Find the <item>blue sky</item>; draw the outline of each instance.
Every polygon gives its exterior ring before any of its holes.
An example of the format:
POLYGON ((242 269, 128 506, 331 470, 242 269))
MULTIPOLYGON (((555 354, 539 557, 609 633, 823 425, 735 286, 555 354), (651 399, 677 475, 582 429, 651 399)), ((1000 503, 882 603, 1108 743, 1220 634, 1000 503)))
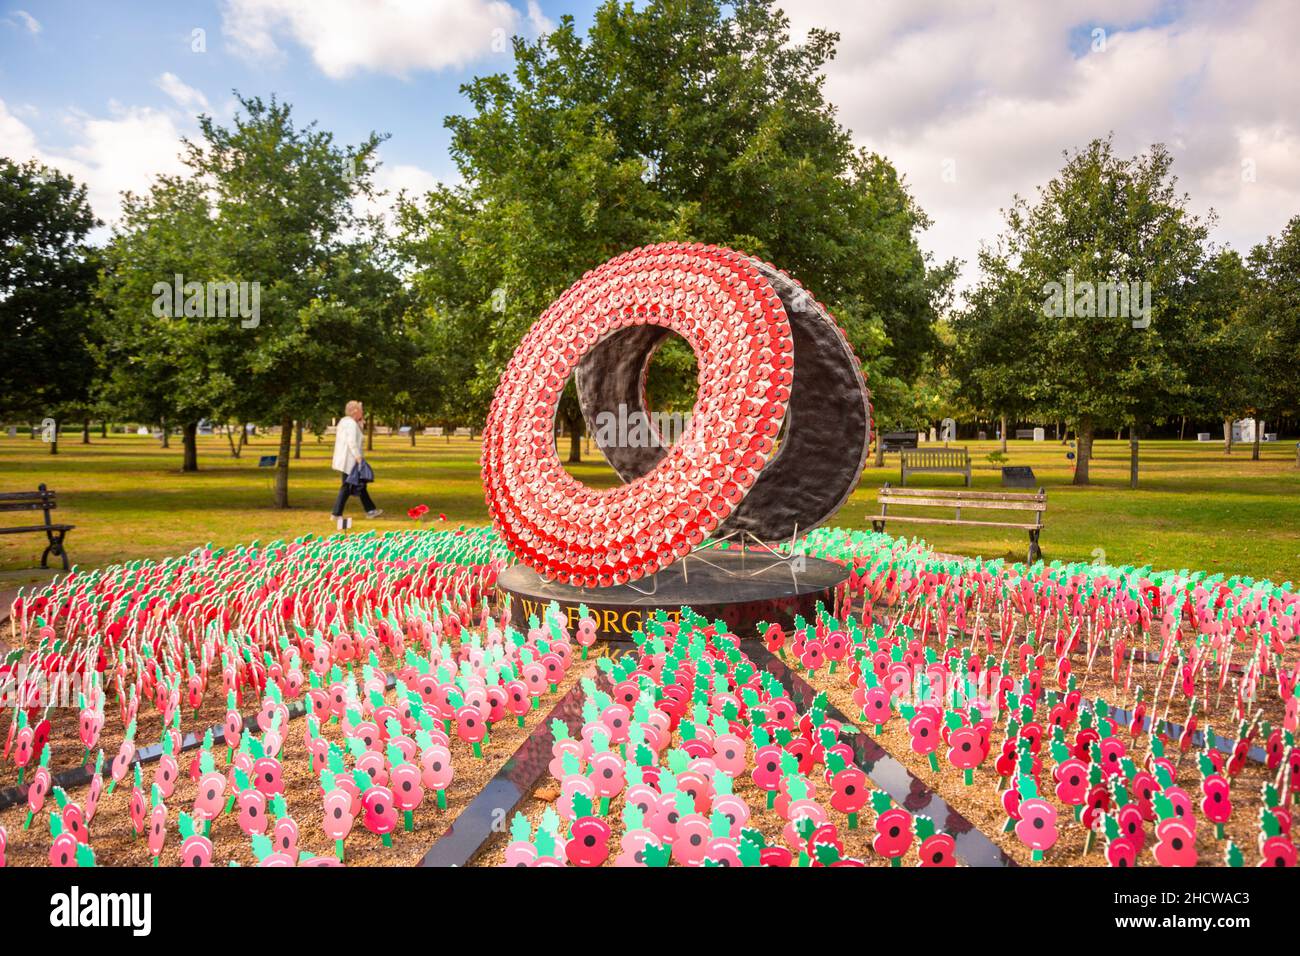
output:
MULTIPOLYGON (((1300 213, 1300 75, 1295 66, 1300 4, 1285 0, 793 0, 787 4, 796 39, 816 25, 840 32, 838 55, 828 69, 826 92, 858 144, 889 157, 934 223, 921 242, 935 257, 964 259, 963 286, 972 282, 977 249, 1002 229, 1001 212, 1016 194, 1031 196, 1062 164, 1062 151, 1111 133, 1120 152, 1132 155, 1160 140, 1171 148, 1180 182, 1198 213, 1218 215, 1211 238, 1246 251, 1300 213)), ((345 142, 356 142, 373 130, 392 135, 381 151, 381 185, 418 191, 455 176, 442 118, 467 108, 457 87, 473 75, 509 69, 508 35, 537 36, 569 13, 585 31, 597 0, 180 0, 172 1, 0 0, 0 153, 20 160, 35 157, 86 181, 96 213, 112 222, 121 189, 145 189, 155 173, 175 171, 178 137, 193 133, 199 109, 229 119, 234 90, 289 100, 302 120, 315 119, 345 142), (204 31, 203 52, 193 51, 195 29, 204 31)))
MULTIPOLYGON (((454 176, 442 117, 465 109, 458 86, 475 75, 508 68, 511 54, 494 50, 489 40, 478 52, 467 52, 465 65, 453 64, 434 70, 412 68, 400 75, 359 67, 342 76, 328 76, 287 27, 276 31, 277 56, 264 57, 239 53, 222 30, 231 5, 212 0, 193 2, 58 0, 23 0, 0 8, 0 32, 0 99, 25 110, 24 121, 43 147, 56 152, 77 147, 78 127, 68 122, 69 115, 107 116, 124 107, 189 112, 202 101, 178 102, 163 89, 158 77, 169 74, 203 95, 210 112, 227 116, 235 88, 243 94, 276 95, 292 104, 301 120, 315 119, 346 143, 362 140, 371 130, 392 135, 383 152, 388 163, 418 166, 441 178, 454 176), (194 51, 196 29, 206 32, 203 52, 194 51), (18 10, 36 20, 38 30, 18 10)), ((543 2, 536 8, 552 23, 569 12, 585 30, 596 3, 588 2, 543 2)), ((520 34, 534 34, 525 3, 515 5, 520 34)), ((178 119, 182 133, 191 129, 178 119)))

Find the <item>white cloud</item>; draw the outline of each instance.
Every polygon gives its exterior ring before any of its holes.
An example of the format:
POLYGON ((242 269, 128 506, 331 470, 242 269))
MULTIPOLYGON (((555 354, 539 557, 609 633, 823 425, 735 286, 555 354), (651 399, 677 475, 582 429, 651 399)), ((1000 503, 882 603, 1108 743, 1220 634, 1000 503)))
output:
MULTIPOLYGON (((111 226, 120 215, 120 193, 125 190, 141 193, 148 189, 156 175, 181 172, 183 166, 179 158, 182 132, 170 114, 148 108, 111 106, 109 117, 94 117, 79 113, 70 114, 64 119, 71 145, 56 149, 42 146, 36 134, 0 100, 0 142, 4 143, 6 155, 18 162, 34 159, 60 170, 87 185, 91 208, 97 217, 111 226)), ((103 238, 103 229, 95 237, 103 238)))
POLYGON ((1160 141, 1171 148, 1180 188, 1190 194, 1193 210, 1204 215, 1212 205, 1220 217, 1212 238, 1245 251, 1300 213, 1300 76, 1294 69, 1294 37, 1300 34, 1300 7, 1286 0, 1252 0, 1231 6, 1196 0, 1175 8, 1176 18, 1165 23, 1169 7, 1158 0, 1111 0, 1033 4, 978 0, 957 4, 928 0, 881 0, 866 18, 856 4, 822 0, 804 0, 787 5, 796 37, 812 26, 827 26, 843 35, 837 56, 828 69, 826 93, 857 142, 892 159, 935 224, 921 242, 938 257, 966 259, 962 286, 972 283, 979 244, 1002 231, 1001 213, 1016 193, 1030 198, 1062 166, 1062 152, 1113 132, 1117 152, 1131 156, 1160 141), (1092 49, 1093 29, 1104 29, 1104 50, 1092 49), (1243 177, 1243 160, 1253 160, 1254 182, 1243 177), (945 161, 951 161, 956 176, 944 178, 945 161))
POLYGON ((21 9, 17 9, 12 12, 13 19, 7 18, 2 22, 7 24, 24 28, 31 34, 35 35, 41 32, 43 28, 41 23, 27 11, 21 9))
MULTIPOLYGON (((409 72, 462 66, 487 54, 509 50, 508 39, 520 24, 521 13, 503 0, 376 0, 364 4, 341 0, 224 0, 222 29, 232 50, 250 61, 274 62, 282 56, 276 35, 286 34, 309 51, 318 67, 328 76, 339 80, 364 70, 405 77, 409 72)), ((546 21, 541 9, 529 4, 529 18, 534 28, 546 21)))
POLYGON ((191 112, 207 112, 209 108, 208 100, 201 91, 184 83, 179 77, 170 72, 164 72, 155 81, 156 85, 180 107, 191 112))
POLYGON ((394 223, 394 213, 399 195, 404 191, 408 199, 419 200, 440 182, 437 176, 425 169, 413 164, 391 164, 382 162, 374 176, 375 187, 385 194, 367 202, 359 202, 356 206, 358 212, 366 212, 380 215, 392 227, 394 223))

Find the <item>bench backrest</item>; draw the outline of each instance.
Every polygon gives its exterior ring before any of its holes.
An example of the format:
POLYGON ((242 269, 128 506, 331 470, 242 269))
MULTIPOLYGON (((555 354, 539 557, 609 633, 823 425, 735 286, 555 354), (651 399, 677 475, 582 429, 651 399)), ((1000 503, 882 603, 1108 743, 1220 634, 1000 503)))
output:
POLYGON ((48 511, 57 507, 55 492, 48 490, 43 483, 36 491, 20 492, 0 492, 0 512, 38 510, 48 511))
POLYGON ((888 505, 949 508, 1037 512, 1040 520, 1047 507, 1046 492, 1040 487, 1036 493, 987 492, 962 489, 918 489, 894 488, 887 484, 880 489, 877 500, 883 507, 888 505))
POLYGON ((950 448, 927 448, 902 451, 903 462, 909 469, 933 467, 958 468, 964 469, 969 461, 969 453, 965 446, 950 448))

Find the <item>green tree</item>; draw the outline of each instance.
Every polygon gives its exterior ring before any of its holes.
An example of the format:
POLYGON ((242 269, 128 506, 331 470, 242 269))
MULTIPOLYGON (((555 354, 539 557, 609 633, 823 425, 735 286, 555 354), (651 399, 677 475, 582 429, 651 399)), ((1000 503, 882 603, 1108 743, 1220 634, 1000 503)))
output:
POLYGON ((952 322, 955 341, 951 367, 958 394, 983 417, 1000 422, 1001 450, 1005 453, 1009 425, 1031 415, 1042 401, 1043 364, 1034 347, 1038 301, 1029 293, 1021 276, 1011 270, 999 251, 986 249, 980 253, 981 282, 969 294, 966 307, 955 314, 952 322))
MULTIPOLYGON (((4 343, 4 361, 0 363, 0 413, 29 419, 86 417, 92 404, 91 388, 95 370, 91 324, 97 256, 85 243, 89 232, 99 224, 86 201, 86 188, 68 176, 33 161, 19 164, 0 156, 0 338, 4 343)), ((50 453, 58 453, 57 440, 50 444, 50 453)))
MULTIPOLYGON (((417 295, 439 322, 465 329, 451 338, 475 346, 474 373, 465 395, 481 420, 505 363, 525 331, 555 296, 590 268, 628 248, 655 241, 704 241, 739 248, 784 267, 830 306, 864 360, 878 396, 902 391, 921 372, 936 341, 933 324, 949 293, 955 265, 932 267, 916 242, 927 221, 886 159, 855 149, 822 93, 824 65, 833 57, 836 35, 815 29, 804 44, 791 43, 785 15, 760 0, 653 0, 640 9, 611 1, 600 6, 585 40, 566 16, 555 31, 532 44, 516 38, 514 72, 477 78, 463 88, 473 113, 447 118, 462 184, 437 188, 419 203, 404 203, 401 220, 404 252, 417 273, 417 295)), ((669 352, 659 388, 676 376, 669 404, 690 396, 685 361, 673 363, 669 352)), ((570 393, 558 410, 577 450, 582 418, 570 393)))
POLYGON ((1192 298, 1192 321, 1194 329, 1189 352, 1190 367, 1196 370, 1189 378, 1192 389, 1187 412, 1198 417, 1223 421, 1225 454, 1231 454, 1233 421, 1247 414, 1261 388, 1256 354, 1257 334, 1254 320, 1259 315, 1249 307, 1252 290, 1252 276, 1236 251, 1224 248, 1206 257, 1195 277, 1192 298))
POLYGON ((179 423, 183 433, 183 471, 198 471, 197 430, 200 419, 221 414, 234 407, 249 381, 238 336, 241 321, 236 314, 220 318, 207 315, 206 283, 231 279, 220 248, 210 235, 214 209, 207 188, 195 178, 160 177, 146 195, 124 195, 122 217, 104 251, 104 268, 98 292, 103 307, 96 325, 100 340, 96 352, 101 369, 100 396, 122 416, 161 425, 165 433, 179 423), (201 283, 202 290, 192 286, 186 295, 185 283, 201 283))
POLYGON ((358 211, 360 201, 374 196, 375 151, 382 138, 373 133, 358 146, 342 147, 314 124, 296 126, 289 104, 243 97, 229 127, 201 115, 198 141, 183 141, 184 176, 160 179, 146 198, 128 197, 123 224, 114 242, 103 295, 113 306, 112 346, 104 354, 116 400, 185 424, 188 461, 198 418, 267 422, 280 426, 274 504, 288 508, 289 462, 295 423, 339 415, 347 399, 364 394, 377 399, 386 389, 377 374, 401 300, 391 295, 398 281, 389 275, 377 218, 358 211), (249 315, 214 315, 211 308, 192 308, 188 294, 180 307, 155 308, 147 291, 178 276, 205 286, 211 282, 246 292, 249 315))
POLYGON ((1256 437, 1252 458, 1259 459, 1260 427, 1263 416, 1293 416, 1300 412, 1300 376, 1295 368, 1300 352, 1300 214, 1290 219, 1279 237, 1270 237, 1252 250, 1248 260, 1253 279, 1247 312, 1254 391, 1248 410, 1256 419, 1256 437))
POLYGON ((1102 426, 1130 429, 1130 484, 1136 488, 1140 429, 1177 413, 1189 401, 1188 366, 1193 281, 1202 258, 1207 225, 1188 211, 1186 194, 1178 194, 1169 151, 1160 144, 1133 158, 1116 157, 1109 139, 1097 140, 1066 156, 1064 168, 1040 190, 1036 204, 1018 196, 1006 214, 1007 228, 999 245, 983 264, 985 278, 1004 287, 996 297, 1013 305, 1026 332, 1014 350, 1023 369, 1025 355, 1038 362, 1041 377, 1034 403, 1038 415, 1072 422, 1078 437, 1075 484, 1088 484, 1093 433, 1102 426))

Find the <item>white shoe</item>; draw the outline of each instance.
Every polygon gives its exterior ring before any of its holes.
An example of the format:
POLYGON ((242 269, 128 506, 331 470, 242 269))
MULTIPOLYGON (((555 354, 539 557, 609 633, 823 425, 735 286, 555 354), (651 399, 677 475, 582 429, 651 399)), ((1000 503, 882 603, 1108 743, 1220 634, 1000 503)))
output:
POLYGON ((377 509, 379 508, 366 512, 367 518, 373 519, 378 517, 383 514, 383 509, 377 509))

